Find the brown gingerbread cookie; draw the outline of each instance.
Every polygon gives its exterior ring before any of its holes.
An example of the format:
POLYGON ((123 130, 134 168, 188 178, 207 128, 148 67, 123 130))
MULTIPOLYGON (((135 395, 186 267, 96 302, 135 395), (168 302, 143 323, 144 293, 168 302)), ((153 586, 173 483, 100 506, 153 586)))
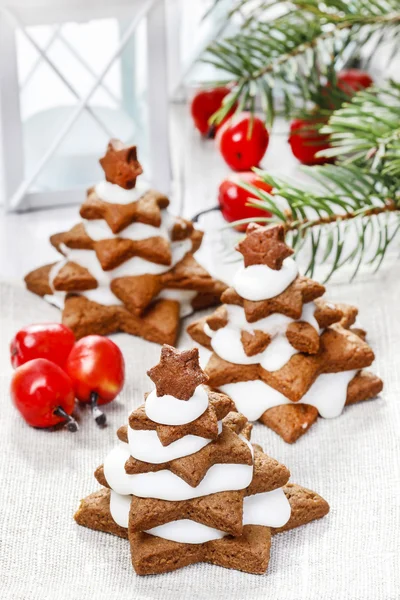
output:
POLYGON ((246 230, 246 237, 237 245, 236 249, 243 255, 245 267, 256 265, 266 265, 274 270, 280 270, 285 259, 293 254, 293 250, 285 244, 285 233, 282 225, 276 225, 264 227, 255 223, 250 223, 246 230))

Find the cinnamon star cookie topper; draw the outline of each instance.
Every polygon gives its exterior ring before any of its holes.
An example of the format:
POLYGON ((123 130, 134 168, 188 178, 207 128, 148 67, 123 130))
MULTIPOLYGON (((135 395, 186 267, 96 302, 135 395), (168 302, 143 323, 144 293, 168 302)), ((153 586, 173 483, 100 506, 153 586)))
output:
POLYGON ((152 368, 147 373, 156 386, 157 396, 171 395, 178 399, 187 401, 192 397, 197 386, 208 381, 208 377, 202 370, 199 363, 199 355, 197 347, 190 350, 181 352, 170 346, 164 345, 161 352, 161 358, 159 364, 152 368))
POLYGON ((120 186, 125 189, 131 189, 135 187, 136 183, 136 179, 143 171, 142 167, 137 159, 137 150, 136 146, 127 146, 117 139, 112 139, 109 143, 105 156, 99 161, 104 171, 106 179, 109 182, 120 186))
POLYGON ((245 267, 253 265, 266 265, 274 270, 280 270, 284 259, 292 255, 294 251, 285 244, 284 229, 282 225, 277 225, 269 228, 250 223, 246 231, 246 238, 238 244, 236 248, 244 257, 244 263, 245 267))

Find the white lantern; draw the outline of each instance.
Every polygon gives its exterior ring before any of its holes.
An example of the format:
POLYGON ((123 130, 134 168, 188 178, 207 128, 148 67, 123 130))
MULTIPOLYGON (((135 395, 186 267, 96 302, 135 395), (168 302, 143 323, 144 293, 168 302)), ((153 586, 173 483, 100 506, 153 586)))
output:
POLYGON ((9 211, 81 202, 83 190, 98 178, 97 159, 103 152, 111 136, 139 145, 139 158, 154 186, 167 194, 170 183, 165 0, 0 0, 0 157, 2 170, 3 198, 9 211), (32 60, 22 66, 17 56, 21 50, 32 60))

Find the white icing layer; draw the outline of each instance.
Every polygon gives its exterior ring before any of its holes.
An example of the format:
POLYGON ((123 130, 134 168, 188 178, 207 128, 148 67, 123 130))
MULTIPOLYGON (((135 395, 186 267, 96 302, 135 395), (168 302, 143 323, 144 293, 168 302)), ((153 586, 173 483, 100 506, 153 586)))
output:
POLYGON ((202 386, 198 386, 190 399, 186 401, 180 400, 170 395, 158 396, 155 389, 148 396, 145 403, 145 411, 148 418, 157 423, 168 425, 181 425, 189 423, 195 420, 204 413, 208 406, 208 394, 202 386))
POLYGON ((136 187, 132 189, 125 189, 116 184, 111 183, 105 180, 101 181, 95 185, 95 191, 100 199, 106 202, 116 204, 128 204, 137 201, 144 193, 150 189, 150 186, 144 181, 141 179, 137 180, 136 187))
POLYGON ((346 402, 348 385, 357 373, 357 370, 352 370, 339 373, 324 374, 320 375, 308 391, 300 401, 314 406, 322 417, 327 418, 334 418, 339 416, 342 412, 346 402))
POLYGON ((253 381, 249 381, 226 384, 218 387, 222 392, 230 396, 235 404, 236 408, 240 413, 244 414, 249 421, 254 421, 260 418, 265 411, 272 407, 284 404, 289 404, 290 400, 273 388, 269 386, 259 379, 253 381))
MULTIPOLYGON (((273 527, 280 527, 286 524, 290 518, 291 508, 282 488, 276 490, 245 497, 243 504, 243 525, 257 525, 273 527)), ((228 534, 222 531, 188 519, 183 519, 170 522, 150 529, 146 533, 181 543, 191 543, 195 544, 202 543, 215 539, 220 539, 228 534)), ((122 496, 111 490, 110 511, 115 522, 122 527, 128 527, 131 496, 122 496)))
POLYGON ((102 219, 90 220, 83 220, 83 224, 86 232, 93 240, 98 241, 106 239, 123 238, 123 239, 140 240, 148 239, 152 237, 162 237, 169 240, 171 230, 176 220, 165 208, 161 212, 161 224, 159 228, 148 224, 136 222, 130 224, 117 234, 114 234, 106 221, 102 219))
MULTIPOLYGON (((266 410, 275 406, 292 403, 289 399, 273 388, 260 380, 226 384, 220 387, 221 391, 229 395, 235 403, 237 410, 243 414, 251 421, 258 420, 266 410)), ((334 418, 340 415, 344 407, 346 401, 348 384, 356 374, 356 369, 339 373, 325 374, 320 375, 299 402, 316 407, 321 417, 328 418, 334 418)))
MULTIPOLYGON (((124 464, 130 456, 129 445, 121 442, 107 456, 104 462, 104 475, 110 487, 119 494, 133 494, 140 497, 156 498, 170 501, 185 500, 219 492, 243 489, 250 484, 253 474, 253 465, 233 464, 217 464, 210 467, 203 479, 197 487, 192 487, 180 478, 167 470, 130 475, 125 472, 124 464)), ((248 447, 252 450, 250 443, 248 447)))
POLYGON ((207 542, 211 540, 223 538, 226 534, 222 531, 216 529, 196 522, 188 519, 182 519, 158 526, 146 531, 146 533, 169 540, 182 543, 199 544, 207 542))
POLYGON ((84 220, 83 222, 86 233, 93 241, 100 241, 106 239, 111 239, 118 238, 129 239, 138 241, 148 239, 154 237, 164 237, 168 239, 168 231, 161 227, 155 227, 144 223, 134 222, 117 234, 114 234, 105 220, 101 219, 95 220, 84 220))
POLYGON ((290 518, 291 508, 288 500, 282 488, 280 488, 272 491, 261 493, 245 497, 243 507, 243 525, 262 525, 272 527, 280 527, 286 524, 290 518))
MULTIPOLYGON (((278 313, 272 314, 253 323, 248 323, 243 307, 232 305, 227 305, 228 325, 216 331, 212 331, 206 323, 204 330, 211 338, 211 345, 216 354, 228 362, 239 364, 259 364, 268 371, 274 371, 283 367, 298 350, 291 345, 286 336, 287 325, 295 321, 289 317, 278 313), (271 336, 272 340, 263 352, 248 357, 244 350, 241 339, 241 331, 247 331, 253 334, 256 330, 260 330, 271 336)), ((299 321, 307 322, 315 328, 319 334, 320 330, 314 314, 316 308, 315 303, 311 302, 303 305, 303 310, 299 321)))
POLYGON ((128 528, 130 506, 131 502, 131 495, 122 495, 117 493, 113 490, 111 490, 110 499, 110 512, 113 519, 120 527, 128 528))
POLYGON ((112 279, 125 276, 136 276, 146 274, 160 274, 169 270, 185 257, 185 255, 191 250, 192 244, 190 239, 179 242, 175 242, 171 243, 171 248, 172 260, 170 265, 163 265, 151 262, 137 256, 129 259, 114 269, 107 271, 103 271, 94 251, 90 250, 83 250, 71 249, 61 244, 64 253, 68 259, 88 269, 93 276, 98 281, 99 285, 108 285, 112 279))
POLYGON ((281 270, 276 270, 272 269, 266 265, 254 265, 240 268, 234 277, 233 286, 237 293, 243 298, 254 301, 264 300, 272 298, 282 293, 294 280, 298 273, 298 268, 296 263, 290 256, 283 261, 281 270))
POLYGON ((212 440, 193 435, 187 435, 166 446, 162 445, 159 439, 156 431, 134 430, 128 427, 128 438, 129 448, 131 456, 144 462, 148 462, 154 464, 159 464, 190 455, 200 450, 211 442, 212 440))
POLYGON ((196 296, 198 292, 190 290, 170 289, 163 289, 157 297, 157 298, 161 298, 175 300, 180 303, 180 317, 183 318, 190 315, 194 312, 192 305, 192 301, 196 296))

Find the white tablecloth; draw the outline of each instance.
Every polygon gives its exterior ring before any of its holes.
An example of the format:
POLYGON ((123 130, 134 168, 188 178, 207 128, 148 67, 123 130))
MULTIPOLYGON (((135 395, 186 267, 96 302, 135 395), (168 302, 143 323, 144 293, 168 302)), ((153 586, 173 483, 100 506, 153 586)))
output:
POLYGON ((131 567, 128 542, 112 536, 78 527, 71 518, 81 498, 99 487, 92 474, 115 441, 115 430, 124 423, 129 412, 143 401, 143 393, 150 388, 145 371, 158 361, 159 347, 126 335, 112 337, 122 348, 126 359, 127 383, 120 399, 106 408, 109 422, 108 429, 99 430, 86 410, 78 412, 81 426, 79 433, 39 431, 28 427, 10 403, 8 343, 15 331, 30 322, 60 319, 58 312, 20 287, 4 283, 0 288, 0 385, 1 397, 0 436, 0 599, 5 600, 95 600, 190 599, 357 600, 394 600, 400 598, 399 536, 400 528, 400 365, 399 268, 390 275, 383 273, 368 281, 331 287, 327 297, 356 304, 360 307, 360 322, 369 332, 368 338, 378 357, 373 369, 385 380, 384 394, 379 399, 348 408, 339 419, 319 420, 306 435, 293 446, 287 445, 271 431, 256 423, 252 439, 263 445, 266 451, 290 468, 293 481, 316 490, 330 502, 332 512, 322 520, 273 539, 270 564, 266 576, 255 576, 202 564, 161 576, 137 577, 131 567))

